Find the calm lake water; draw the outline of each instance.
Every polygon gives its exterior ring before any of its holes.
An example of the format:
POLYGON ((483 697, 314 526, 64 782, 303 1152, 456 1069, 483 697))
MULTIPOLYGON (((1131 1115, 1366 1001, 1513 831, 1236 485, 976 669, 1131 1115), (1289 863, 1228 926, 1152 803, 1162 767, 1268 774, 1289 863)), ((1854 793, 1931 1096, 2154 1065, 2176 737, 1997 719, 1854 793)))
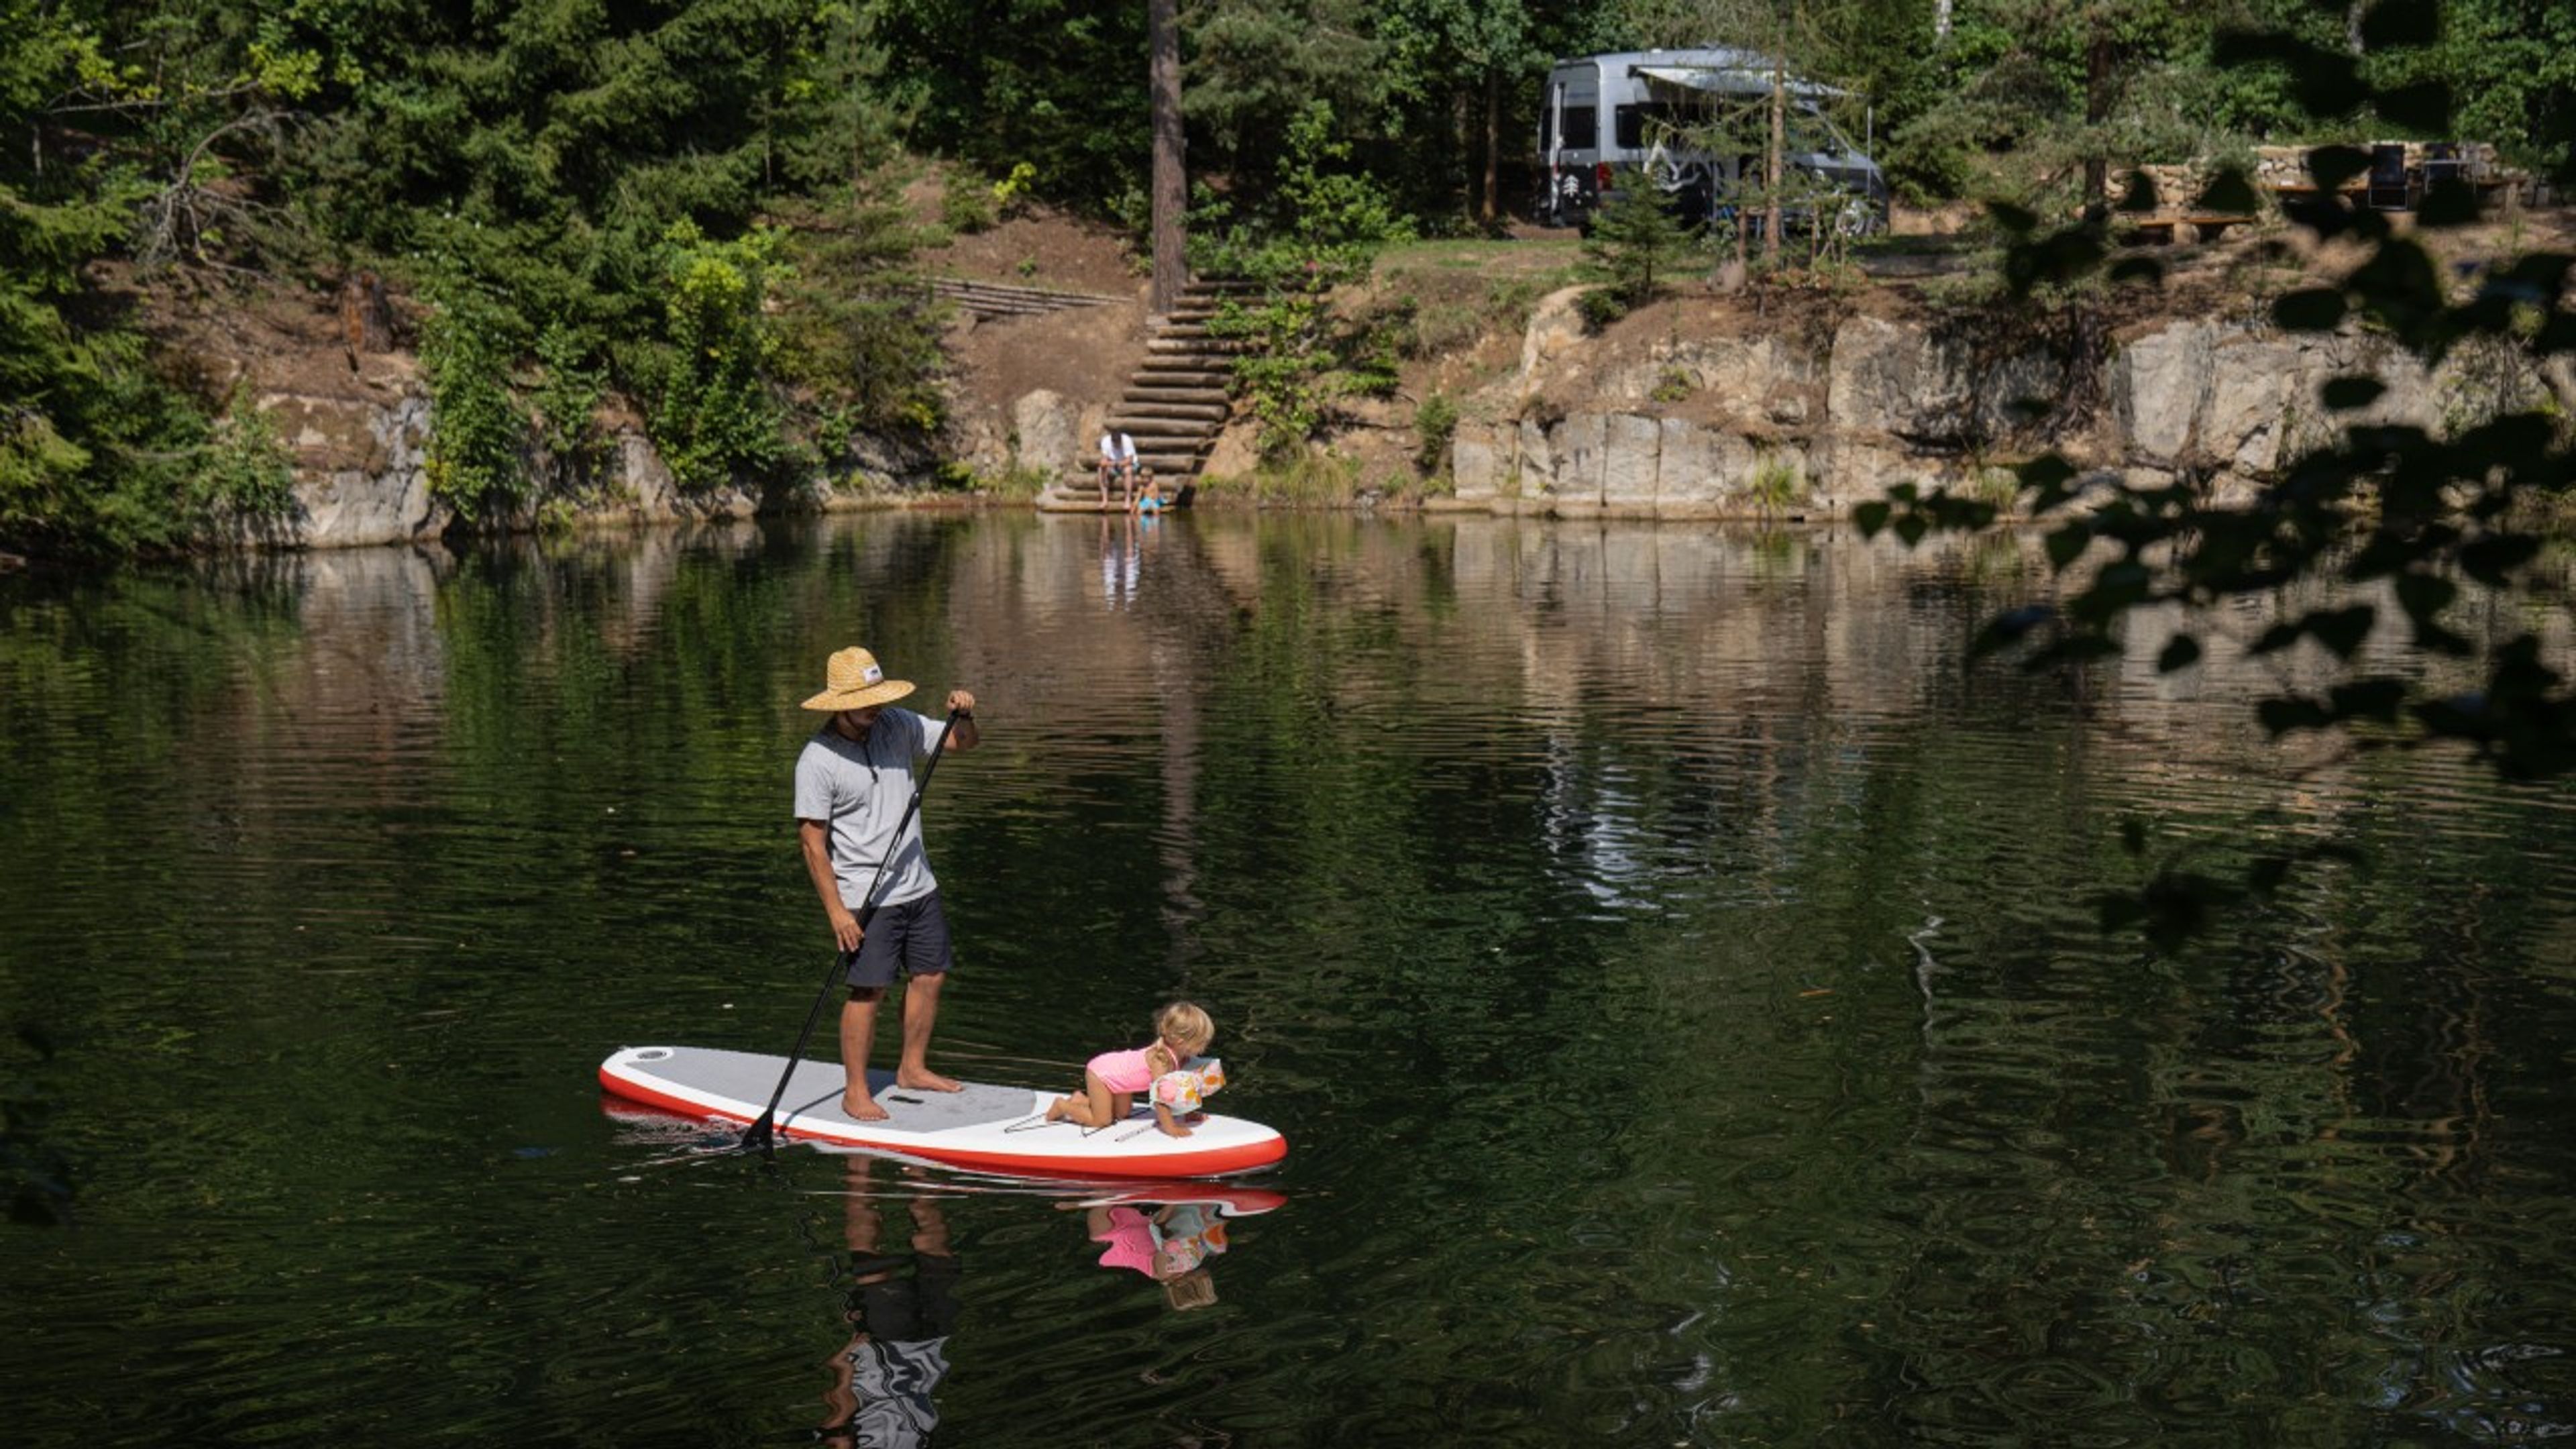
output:
POLYGON ((8 1046, 12 1171, 61 1162, 76 1187, 70 1227, 0 1226, 0 1377, 14 1445, 777 1445, 857 1414, 856 1442, 962 1445, 2493 1444, 2576 1435, 2576 791, 2504 787, 2458 756, 2271 746, 2245 705, 2278 677, 2232 656, 2159 680, 2147 628, 2124 663, 2068 680, 1961 663, 1976 620, 2045 577, 2029 541, 1984 537, 1912 554, 1829 531, 1203 515, 1137 527, 1090 518, 888 516, 446 553, 327 553, 86 581, 0 579, 0 1022, 40 1030, 56 1054, 8 1046), (961 942, 937 1059, 975 1079, 1071 1085, 1089 1053, 1142 1040, 1153 1008, 1184 992, 1212 1009, 1233 1083, 1216 1105, 1287 1133, 1274 1211, 1233 1219, 1209 1306, 1180 1311, 1147 1276, 1099 1266, 1080 1197, 791 1149, 770 1166, 602 1106, 596 1064, 629 1043, 787 1050, 828 961, 828 936, 794 851, 788 774, 828 652, 855 641, 925 688, 973 687, 988 744, 938 772, 927 832, 961 942), (2091 897, 2170 856, 2225 869, 2250 837, 2357 849, 2173 960, 2097 930, 2091 897))

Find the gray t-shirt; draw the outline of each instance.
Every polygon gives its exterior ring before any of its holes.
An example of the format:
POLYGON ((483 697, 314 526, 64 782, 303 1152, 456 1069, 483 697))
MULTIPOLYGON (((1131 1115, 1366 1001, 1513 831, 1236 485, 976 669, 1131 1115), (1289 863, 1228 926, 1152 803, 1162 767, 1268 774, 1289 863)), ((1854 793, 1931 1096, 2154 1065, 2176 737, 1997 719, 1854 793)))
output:
MULTIPOLYGON (((827 822, 830 855, 843 905, 853 911, 858 909, 914 793, 914 760, 926 757, 939 733, 931 721, 912 711, 890 707, 882 711, 864 741, 849 741, 828 723, 805 744, 795 769, 794 812, 797 819, 827 822)), ((875 899, 879 907, 921 898, 937 888, 923 848, 919 817, 915 814, 875 899)))

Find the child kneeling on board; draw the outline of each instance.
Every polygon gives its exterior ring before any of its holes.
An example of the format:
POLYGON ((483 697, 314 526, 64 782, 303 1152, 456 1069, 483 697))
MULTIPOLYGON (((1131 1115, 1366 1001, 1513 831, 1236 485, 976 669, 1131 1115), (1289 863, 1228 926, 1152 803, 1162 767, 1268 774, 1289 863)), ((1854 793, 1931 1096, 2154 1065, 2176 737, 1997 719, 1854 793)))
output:
POLYGON ((1186 1137, 1192 1131, 1181 1118, 1197 1110, 1204 1096, 1224 1085, 1221 1062, 1202 1056, 1215 1037, 1212 1020, 1203 1009, 1184 1001, 1165 1007, 1156 1020, 1157 1039, 1147 1047, 1099 1054, 1086 1065, 1083 1092, 1058 1099, 1047 1111, 1048 1121, 1069 1120, 1088 1128, 1107 1127, 1128 1115, 1133 1095, 1147 1092, 1159 1130, 1172 1137, 1186 1137))

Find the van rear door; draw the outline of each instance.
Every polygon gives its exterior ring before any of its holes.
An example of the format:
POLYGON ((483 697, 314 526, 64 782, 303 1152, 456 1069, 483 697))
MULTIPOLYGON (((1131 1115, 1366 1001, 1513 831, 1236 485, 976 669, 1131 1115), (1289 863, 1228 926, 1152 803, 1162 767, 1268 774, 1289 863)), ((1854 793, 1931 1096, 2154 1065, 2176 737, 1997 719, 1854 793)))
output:
POLYGON ((1546 158, 1548 192, 1541 209, 1544 218, 1557 225, 1573 224, 1593 206, 1597 193, 1595 171, 1599 158, 1599 67, 1589 63, 1556 67, 1551 73, 1542 118, 1542 151, 1546 158))

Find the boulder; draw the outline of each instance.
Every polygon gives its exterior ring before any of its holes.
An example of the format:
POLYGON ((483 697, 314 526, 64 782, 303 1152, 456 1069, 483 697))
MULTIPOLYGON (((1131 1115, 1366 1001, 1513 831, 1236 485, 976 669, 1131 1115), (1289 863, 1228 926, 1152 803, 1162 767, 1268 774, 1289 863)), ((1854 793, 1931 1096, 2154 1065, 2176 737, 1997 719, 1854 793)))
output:
POLYGON ((2173 324, 2134 339, 2120 348, 2111 365, 2111 405, 2125 452, 2148 461, 2171 464, 2191 457, 2199 418, 2209 391, 2215 325, 2198 321, 2173 324))
POLYGON ((1014 400, 1010 409, 1015 462, 1020 468, 1041 470, 1051 475, 1076 466, 1085 455, 1078 406, 1053 390, 1036 389, 1014 400))
POLYGON ((2299 408, 2317 409, 2316 389, 2323 379, 2310 376, 2296 345, 2238 334, 2223 339, 2210 350, 2207 391, 2197 430, 2195 455, 2257 473, 2271 470, 2283 455, 2285 433, 2299 408))
POLYGON ((1661 433, 1661 420, 1631 413, 1617 413, 1606 418, 1601 498, 1603 505, 1623 512, 1651 512, 1656 500, 1661 433))
POLYGON ((1475 420, 1461 420, 1452 439, 1453 497, 1460 502, 1491 501, 1500 491, 1513 452, 1514 438, 1503 426, 1475 420))
POLYGON ((372 409, 364 425, 373 445, 364 457, 321 471, 300 473, 294 488, 294 517, 281 534, 299 546, 330 547, 402 542, 436 532, 445 525, 449 511, 430 494, 426 464, 431 425, 430 402, 425 396, 405 396, 389 407, 372 409))
POLYGON ((1550 430, 1550 440, 1557 462, 1549 492, 1556 502, 1597 506, 1602 496, 1607 439, 1607 419, 1599 411, 1570 414, 1550 430))

